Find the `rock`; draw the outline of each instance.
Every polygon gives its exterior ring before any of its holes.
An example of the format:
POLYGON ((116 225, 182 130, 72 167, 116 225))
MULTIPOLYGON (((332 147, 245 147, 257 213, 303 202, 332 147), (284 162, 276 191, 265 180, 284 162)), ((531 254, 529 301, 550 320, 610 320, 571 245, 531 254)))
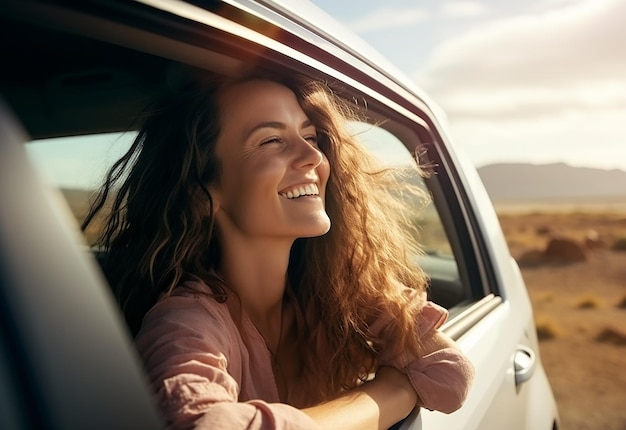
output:
POLYGON ((552 238, 549 242, 546 248, 545 253, 546 258, 553 262, 564 263, 572 263, 586 261, 587 257, 585 250, 577 241, 567 238, 552 238))
POLYGON ((618 346, 626 346, 626 334, 622 331, 609 327, 608 327, 598 334, 596 338, 597 342, 609 343, 618 346))

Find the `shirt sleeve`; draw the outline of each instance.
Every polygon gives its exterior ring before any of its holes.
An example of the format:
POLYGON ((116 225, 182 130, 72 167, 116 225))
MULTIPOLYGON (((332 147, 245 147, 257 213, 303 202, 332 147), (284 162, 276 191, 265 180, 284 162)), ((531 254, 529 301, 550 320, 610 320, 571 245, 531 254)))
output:
POLYGON ((235 350, 239 343, 233 338, 233 328, 229 329, 224 315, 209 312, 195 297, 169 297, 156 305, 146 316, 136 340, 137 347, 156 395, 160 409, 170 429, 319 429, 313 420, 301 411, 289 405, 278 403, 269 403, 262 400, 238 401, 239 385, 232 373, 236 375, 241 372, 241 359, 235 350))
MULTIPOLYGON (((388 357, 383 352, 380 365, 390 365, 407 374, 411 383, 422 402, 421 406, 431 410, 435 410, 446 413, 450 413, 460 408, 464 402, 474 378, 474 366, 464 354, 457 348, 450 347, 434 351, 421 357, 417 357, 406 352, 394 357, 388 357)), ((446 309, 430 301, 426 301, 424 293, 407 289, 406 293, 412 296, 418 306, 422 306, 417 319, 415 332, 418 339, 426 339, 447 320, 448 314, 446 309)), ((389 318, 382 316, 374 326, 374 330, 382 330, 389 318)))

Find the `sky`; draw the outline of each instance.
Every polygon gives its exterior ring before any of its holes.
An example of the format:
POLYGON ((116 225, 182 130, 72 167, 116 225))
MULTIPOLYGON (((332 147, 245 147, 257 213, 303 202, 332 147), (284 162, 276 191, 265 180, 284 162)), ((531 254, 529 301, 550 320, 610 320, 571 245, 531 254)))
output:
POLYGON ((429 96, 445 113, 451 139, 477 167, 498 162, 526 162, 538 164, 561 162, 574 166, 626 170, 626 4, 626 0, 490 0, 468 1, 438 0, 312 0, 312 2, 376 49, 429 96))

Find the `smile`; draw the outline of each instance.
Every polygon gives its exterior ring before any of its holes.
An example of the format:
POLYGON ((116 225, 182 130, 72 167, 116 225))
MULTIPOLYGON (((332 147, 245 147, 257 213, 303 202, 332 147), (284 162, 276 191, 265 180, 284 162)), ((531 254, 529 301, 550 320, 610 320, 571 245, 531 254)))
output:
POLYGON ((316 184, 310 183, 312 184, 301 185, 294 188, 288 191, 279 193, 282 196, 289 199, 295 199, 301 197, 315 195, 319 195, 319 191, 316 184))

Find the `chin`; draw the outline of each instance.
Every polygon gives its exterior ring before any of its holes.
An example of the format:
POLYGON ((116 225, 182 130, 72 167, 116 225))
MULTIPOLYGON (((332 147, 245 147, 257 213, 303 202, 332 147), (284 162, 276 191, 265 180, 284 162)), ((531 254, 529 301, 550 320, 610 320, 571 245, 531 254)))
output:
POLYGON ((330 231, 331 225, 330 219, 326 216, 322 219, 317 219, 315 223, 316 225, 306 229, 308 231, 302 233, 299 237, 304 238, 309 238, 322 236, 330 231))

